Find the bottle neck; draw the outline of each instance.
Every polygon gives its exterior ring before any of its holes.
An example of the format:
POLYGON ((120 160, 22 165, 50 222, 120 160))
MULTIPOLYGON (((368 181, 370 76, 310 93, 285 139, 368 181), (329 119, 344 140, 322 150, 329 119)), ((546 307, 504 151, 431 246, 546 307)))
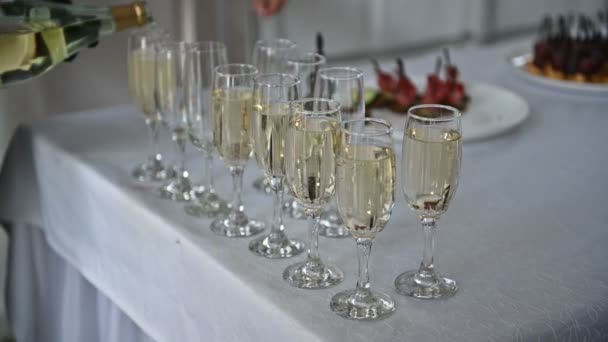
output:
POLYGON ((137 1, 131 4, 112 6, 111 9, 111 14, 115 21, 115 31, 120 31, 134 27, 143 26, 152 20, 148 13, 148 9, 145 2, 137 1))

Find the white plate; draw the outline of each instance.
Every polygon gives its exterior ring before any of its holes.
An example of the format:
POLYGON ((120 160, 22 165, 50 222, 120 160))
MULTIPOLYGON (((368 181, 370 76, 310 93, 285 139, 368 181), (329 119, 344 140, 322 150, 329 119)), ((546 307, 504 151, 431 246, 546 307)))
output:
POLYGON ((517 74, 529 81, 548 87, 572 93, 607 96, 608 94, 608 84, 600 84, 582 83, 570 81, 560 80, 550 78, 528 72, 525 67, 528 62, 532 60, 532 55, 529 50, 519 49, 510 54, 507 58, 510 65, 516 70, 517 74))
MULTIPOLYGON (((530 109, 528 104, 524 99, 510 91, 500 87, 480 82, 466 82, 465 86, 471 99, 462 117, 462 137, 464 142, 485 139, 506 132, 523 123, 530 114, 530 109)), ((386 109, 374 109, 371 116, 389 120, 393 125, 395 138, 402 139, 406 115, 398 114, 386 109)), ((425 89, 425 79, 420 77, 411 77, 418 89, 425 89)))

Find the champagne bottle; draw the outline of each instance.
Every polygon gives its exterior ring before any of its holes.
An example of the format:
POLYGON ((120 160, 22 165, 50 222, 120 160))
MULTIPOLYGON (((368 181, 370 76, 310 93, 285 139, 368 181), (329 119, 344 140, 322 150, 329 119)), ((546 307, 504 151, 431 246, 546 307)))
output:
POLYGON ((11 2, 0 2, 0 87, 11 85, 32 79, 43 74, 81 50, 97 43, 100 37, 119 31, 138 26, 142 26, 151 20, 145 2, 135 2, 130 4, 107 7, 101 7, 55 3, 35 0, 19 0, 11 2))

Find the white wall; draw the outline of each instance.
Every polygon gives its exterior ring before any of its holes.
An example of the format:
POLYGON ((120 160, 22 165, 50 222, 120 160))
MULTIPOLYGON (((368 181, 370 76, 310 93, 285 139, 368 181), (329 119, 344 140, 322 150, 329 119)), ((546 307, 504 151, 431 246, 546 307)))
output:
POLYGON ((464 39, 470 37, 482 41, 489 40, 511 32, 517 32, 523 29, 534 30, 545 13, 566 13, 571 10, 591 13, 608 4, 607 0, 397 0, 288 0, 288 4, 283 12, 276 18, 260 20, 260 33, 264 38, 287 37, 293 40, 303 48, 309 50, 314 48, 314 39, 316 32, 322 32, 326 38, 327 47, 326 52, 331 57, 358 56, 385 51, 405 50, 434 43, 464 39))
MULTIPOLYGON (((281 15, 279 26, 283 32, 278 32, 297 42, 302 48, 313 49, 315 32, 322 32, 326 39, 326 53, 330 56, 346 56, 359 55, 366 52, 384 50, 392 50, 431 41, 458 39, 463 37, 465 33, 464 21, 465 3, 469 0, 428 0, 424 1, 414 0, 312 0, 310 1, 291 1, 281 15)), ((268 25, 268 21, 262 21, 261 26, 268 25)))
POLYGON ((326 43, 326 53, 330 56, 355 56, 374 51, 391 50, 435 42, 462 39, 467 31, 466 15, 469 0, 325 0, 288 1, 288 5, 278 19, 261 19, 261 34, 266 38, 285 36, 293 40, 302 48, 308 50, 313 49, 316 32, 323 33, 326 43))
POLYGON ((517 30, 523 27, 530 27, 536 29, 539 23, 540 18, 547 14, 553 15, 562 14, 566 14, 571 11, 576 12, 582 12, 595 15, 597 10, 608 4, 605 0, 498 0, 494 0, 496 13, 494 25, 492 29, 498 32, 505 32, 517 30))

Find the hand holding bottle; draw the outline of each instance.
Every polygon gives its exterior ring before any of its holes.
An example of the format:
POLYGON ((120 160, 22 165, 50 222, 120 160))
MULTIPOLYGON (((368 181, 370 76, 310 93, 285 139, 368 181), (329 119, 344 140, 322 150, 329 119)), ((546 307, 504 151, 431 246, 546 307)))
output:
POLYGON ((18 2, 0 3, 0 86, 10 85, 31 79, 43 74, 60 63, 72 57, 81 50, 97 43, 100 37, 129 28, 146 24, 150 20, 146 5, 142 2, 134 2, 130 4, 106 7, 75 5, 44 1, 23 0, 18 2))

